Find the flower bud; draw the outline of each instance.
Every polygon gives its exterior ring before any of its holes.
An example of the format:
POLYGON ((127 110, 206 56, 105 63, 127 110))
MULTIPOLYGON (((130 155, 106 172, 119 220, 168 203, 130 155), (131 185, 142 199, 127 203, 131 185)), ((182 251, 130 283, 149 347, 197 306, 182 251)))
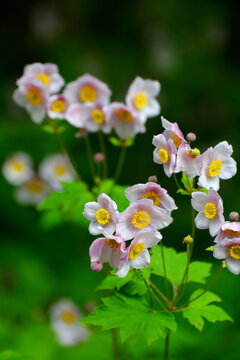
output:
POLYGON ((200 155, 200 150, 197 148, 193 148, 195 149, 191 149, 193 150, 191 151, 193 156, 196 157, 199 155, 200 155))
POLYGON ((186 137, 187 139, 187 141, 192 142, 194 142, 196 139, 196 135, 193 133, 188 133, 186 137))
POLYGON ((104 160, 104 155, 101 153, 95 153, 93 157, 95 163, 102 163, 104 160))
POLYGON ((83 128, 79 129, 79 130, 75 135, 76 138, 82 138, 86 137, 88 133, 86 129, 84 128, 83 128))
POLYGON ((91 269, 96 272, 98 272, 102 270, 102 266, 101 262, 97 261, 96 262, 92 262, 91 265, 91 269))
POLYGON ((150 176, 148 179, 149 182, 152 182, 157 183, 158 182, 157 177, 158 176, 150 176))
POLYGON ((184 237, 183 242, 184 244, 188 244, 188 245, 193 243, 194 241, 194 239, 190 236, 192 235, 187 235, 189 236, 184 237))
POLYGON ((234 211, 230 213, 229 216, 230 220, 237 221, 238 221, 239 217, 239 213, 234 211))

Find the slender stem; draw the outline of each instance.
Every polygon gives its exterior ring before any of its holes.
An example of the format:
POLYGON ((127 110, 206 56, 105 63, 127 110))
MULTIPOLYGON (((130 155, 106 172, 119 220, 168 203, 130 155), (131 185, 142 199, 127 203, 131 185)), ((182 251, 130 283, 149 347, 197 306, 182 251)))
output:
POLYGON ((182 189, 181 185, 180 185, 176 175, 177 174, 173 173, 175 182, 178 188, 181 189, 182 189))
POLYGON ((88 157, 89 165, 91 174, 93 178, 93 181, 95 181, 95 170, 93 161, 93 157, 91 145, 90 140, 88 135, 87 134, 84 138, 86 148, 88 157))
POLYGON ((183 277, 181 282, 178 288, 178 290, 175 298, 173 302, 173 305, 177 303, 179 301, 183 294, 187 283, 188 274, 189 270, 189 267, 191 259, 192 249, 191 245, 188 244, 187 247, 187 263, 183 277))
POLYGON ((166 309, 162 302, 161 301, 155 294, 150 287, 147 281, 142 274, 141 274, 143 278, 145 284, 148 290, 152 296, 160 305, 164 312, 165 310, 166 312, 166 309))
POLYGON ((106 148, 105 144, 104 137, 101 131, 98 132, 98 136, 101 152, 104 156, 103 169, 103 178, 106 179, 108 175, 108 167, 107 163, 106 148))
MULTIPOLYGON (((192 208, 192 237, 195 241, 195 229, 196 231, 195 222, 195 213, 196 213, 194 208, 192 208)), ((193 250, 193 247, 192 248, 193 250)))
POLYGON ((70 163, 71 163, 74 170, 79 180, 81 180, 81 177, 73 159, 72 158, 61 136, 58 131, 56 123, 51 118, 47 117, 47 119, 51 127, 57 138, 61 148, 63 152, 68 159, 70 163))
POLYGON ((117 183, 119 179, 122 169, 124 162, 126 151, 127 148, 124 146, 122 146, 121 149, 118 162, 115 173, 114 178, 115 183, 117 183))
POLYGON ((118 344, 117 333, 117 329, 113 329, 115 328, 111 329, 112 339, 112 344, 113 358, 114 360, 118 360, 119 359, 118 344))
POLYGON ((166 267, 164 254, 164 250, 162 242, 160 242, 161 252, 163 265, 164 275, 165 280, 165 284, 167 296, 168 300, 169 298, 169 292, 168 283, 167 276, 166 267))
POLYGON ((168 330, 168 333, 165 339, 165 345, 164 356, 164 360, 168 360, 169 358, 169 346, 170 334, 170 330, 168 330))
POLYGON ((167 298, 158 288, 155 284, 150 281, 150 285, 162 298, 166 303, 168 303, 168 299, 167 298))

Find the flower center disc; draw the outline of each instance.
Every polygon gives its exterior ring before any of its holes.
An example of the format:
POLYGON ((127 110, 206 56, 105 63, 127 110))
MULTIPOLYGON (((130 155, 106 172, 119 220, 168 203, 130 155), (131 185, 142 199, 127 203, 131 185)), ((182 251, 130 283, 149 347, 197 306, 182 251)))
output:
POLYGON ((206 203, 204 210, 205 215, 208 219, 212 219, 215 217, 217 210, 216 212, 216 207, 214 203, 206 203))
POLYGON ((138 242, 140 243, 135 244, 131 249, 129 255, 129 259, 131 260, 135 260, 136 258, 137 257, 142 253, 145 247, 144 243, 138 242))
POLYGON ((104 123, 104 113, 99 109, 94 109, 92 112, 92 118, 96 123, 100 125, 104 123))
POLYGON ((121 244, 116 241, 117 240, 111 239, 106 238, 105 240, 105 244, 116 251, 117 249, 118 248, 119 248, 121 244))
POLYGON ((133 223, 134 227, 139 228, 141 229, 146 227, 150 222, 150 217, 148 213, 144 211, 140 211, 133 215, 132 220, 132 225, 133 223))
POLYGON ((64 176, 62 175, 66 174, 67 171, 65 166, 63 165, 56 165, 54 169, 55 175, 60 176, 64 176))
POLYGON ((152 191, 150 192, 146 192, 143 196, 142 194, 142 198, 146 198, 152 200, 154 205, 157 206, 158 206, 160 202, 160 198, 158 194, 152 191))
POLYGON ((34 87, 30 87, 27 92, 26 97, 27 99, 32 105, 37 106, 41 104, 42 102, 42 98, 40 92, 34 87))
POLYGON ((64 311, 63 313, 62 311, 61 317, 62 321, 68 324, 70 324, 74 323, 75 319, 75 314, 71 313, 73 312, 68 311, 64 311))
POLYGON ((115 114, 117 118, 123 122, 128 123, 129 123, 133 121, 133 117, 131 113, 127 110, 123 109, 118 109, 120 110, 117 110, 115 114))
POLYGON ((235 259, 240 260, 240 245, 234 245, 229 248, 229 253, 231 257, 235 259))
POLYGON ((87 85, 82 88, 79 93, 80 100, 82 100, 84 102, 93 102, 95 101, 97 97, 97 93, 94 87, 87 85))
POLYGON ((214 177, 218 175, 219 175, 222 169, 222 162, 219 160, 214 160, 216 161, 212 161, 209 167, 209 175, 210 177, 214 177))
POLYGON ((22 165, 19 161, 15 160, 12 160, 10 163, 11 168, 15 171, 20 173, 21 172, 22 172, 24 167, 23 164, 22 165))
POLYGON ((54 101, 53 101, 51 105, 51 110, 55 112, 60 113, 64 112, 66 108, 66 104, 64 100, 62 99, 58 99, 54 101))
POLYGON ((236 231, 229 229, 227 229, 223 232, 233 237, 239 237, 240 235, 240 231, 236 231))
POLYGON ((102 208, 103 209, 99 209, 96 214, 96 218, 98 222, 99 223, 103 225, 105 225, 109 223, 110 215, 108 211, 102 208))
POLYGON ((158 154, 160 159, 164 164, 168 162, 169 156, 168 152, 164 149, 159 149, 158 154))
POLYGON ((182 141, 178 135, 174 133, 173 134, 172 132, 171 137, 174 143, 177 148, 181 145, 182 141))
POLYGON ((44 85, 44 86, 48 86, 49 82, 50 81, 49 76, 44 73, 39 73, 39 74, 35 76, 35 78, 41 81, 44 85))
POLYGON ((29 192, 37 194, 42 192, 44 188, 43 184, 42 183, 42 182, 37 179, 33 179, 29 181, 26 184, 26 186, 29 191, 29 192))
POLYGON ((135 97, 134 101, 135 107, 140 110, 146 107, 147 103, 148 103, 148 99, 145 93, 140 93, 135 97))

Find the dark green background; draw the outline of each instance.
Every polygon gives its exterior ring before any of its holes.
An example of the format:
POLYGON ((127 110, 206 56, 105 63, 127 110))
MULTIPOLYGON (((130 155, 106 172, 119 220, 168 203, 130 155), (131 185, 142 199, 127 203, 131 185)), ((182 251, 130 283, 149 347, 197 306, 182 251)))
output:
MULTIPOLYGON (((175 1, 92 1, 67 0, 69 1, 7 2, 2 13, 1 32, 0 143, 0 159, 2 163, 9 153, 20 150, 28 152, 33 157, 36 167, 45 155, 59 151, 57 140, 53 136, 42 131, 40 127, 32 123, 27 114, 13 103, 12 96, 17 78, 21 76, 24 65, 33 62, 52 62, 57 64, 66 82, 72 81, 86 71, 108 83, 113 92, 112 100, 123 101, 129 85, 137 75, 159 80, 162 87, 159 98, 162 108, 161 113, 170 121, 177 121, 184 134, 192 131, 197 134, 196 146, 203 151, 210 146, 215 146, 219 141, 226 140, 234 146, 234 157, 237 162, 240 155, 239 142, 240 89, 238 11, 234 1, 175 1)), ((93 238, 89 236, 86 228, 70 224, 49 231, 42 226, 39 213, 33 209, 17 205, 14 200, 12 187, 0 177, 1 215, 0 280, 0 350, 11 349, 30 356, 33 360, 111 359, 111 345, 108 333, 96 333, 89 342, 72 349, 65 349, 57 345, 49 326, 48 308, 51 303, 62 297, 69 297, 86 310, 89 302, 97 302, 101 294, 94 293, 94 289, 103 275, 92 273, 89 269, 88 248, 93 238)), ((206 325, 201 335, 184 320, 180 320, 179 330, 172 340, 173 359, 239 359, 239 294, 239 278, 225 270, 214 289, 224 300, 223 307, 235 320, 234 324, 227 323, 206 325)), ((176 222, 163 232, 165 244, 183 250, 181 240, 190 230, 190 211, 189 200, 174 194, 176 190, 173 180, 166 178, 161 167, 152 162, 152 136, 162 132, 160 117, 147 121, 147 133, 137 136, 134 146, 128 149, 128 155, 120 180, 121 185, 129 185, 146 181, 150 175, 157 174, 161 185, 167 188, 178 204, 180 210, 173 215, 176 222)), ((69 126, 63 136, 86 181, 91 184, 83 140, 74 138, 74 130, 69 126)), ((133 340, 123 350, 123 359, 158 359, 162 342, 157 343, 149 350, 140 339, 133 340)), ((221 183, 220 194, 223 198, 226 218, 231 210, 239 210, 239 174, 232 179, 221 183)), ((208 231, 198 231, 194 257, 212 261, 211 255, 203 250, 212 244, 208 231)), ((118 149, 107 143, 110 176, 114 171, 118 149)), ((91 138, 95 151, 100 151, 94 134, 91 138)))

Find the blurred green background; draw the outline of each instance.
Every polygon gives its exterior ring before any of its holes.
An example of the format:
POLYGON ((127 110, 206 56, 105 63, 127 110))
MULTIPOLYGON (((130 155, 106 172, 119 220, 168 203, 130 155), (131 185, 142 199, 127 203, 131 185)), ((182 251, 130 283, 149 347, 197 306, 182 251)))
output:
MULTIPOLYGON (((6 2, 1 23, 1 45, 2 51, 0 71, 1 76, 0 99, 0 156, 1 164, 10 153, 20 150, 25 151, 31 155, 36 165, 48 154, 60 151, 58 143, 53 135, 43 132, 40 127, 34 124, 23 110, 13 103, 12 96, 17 78, 21 76, 24 65, 34 62, 52 62, 58 65, 62 75, 68 83, 87 71, 108 83, 113 92, 112 100, 123 101, 129 85, 137 75, 159 80, 162 87, 159 99, 162 109, 161 113, 170 121, 177 121, 184 134, 192 131, 197 134, 196 146, 203 151, 210 146, 215 146, 219 141, 226 140, 233 145, 235 161, 239 158, 240 109, 239 104, 240 87, 238 13, 235 1, 148 0, 128 1, 67 0, 63 1, 6 2)), ((72 349, 64 348, 57 344, 49 324, 48 307, 62 297, 73 299, 85 312, 104 295, 93 291, 104 275, 89 270, 88 248, 93 238, 88 234, 87 227, 69 223, 55 229, 48 228, 37 211, 30 207, 22 207, 15 202, 12 187, 0 176, 1 218, 0 279, 0 351, 10 349, 29 356, 33 360, 111 359, 111 342, 109 333, 95 332, 89 341, 72 349)), ((238 360, 240 335, 239 322, 239 277, 233 275, 226 270, 213 290, 224 299, 223 307, 234 319, 235 323, 207 324, 201 335, 179 316, 179 331, 172 338, 171 351, 172 359, 225 359, 238 360)), ((189 199, 175 195, 175 183, 164 175, 162 168, 152 162, 152 136, 162 132, 160 117, 147 121, 147 133, 137 136, 134 146, 128 149, 128 154, 120 180, 121 185, 129 185, 146 181, 150 175, 157 174, 161 185, 167 188, 179 206, 179 210, 173 214, 175 223, 163 232, 165 244, 183 250, 182 239, 190 230, 190 212, 189 199)), ((149 349, 141 338, 135 338, 122 348, 123 359, 159 359, 163 341, 159 341, 149 349)), ((74 130, 69 126, 63 136, 86 181, 91 185, 91 179, 86 158, 83 140, 74 138, 74 130)), ((232 179, 221 183, 220 193, 224 200, 225 218, 231 210, 239 211, 239 174, 232 179)), ((203 250, 213 243, 207 230, 197 232, 194 258, 212 261, 211 255, 203 250)), ((119 150, 107 143, 110 174, 113 174, 119 150)), ((92 134, 91 139, 95 151, 100 151, 96 139, 92 134)))

